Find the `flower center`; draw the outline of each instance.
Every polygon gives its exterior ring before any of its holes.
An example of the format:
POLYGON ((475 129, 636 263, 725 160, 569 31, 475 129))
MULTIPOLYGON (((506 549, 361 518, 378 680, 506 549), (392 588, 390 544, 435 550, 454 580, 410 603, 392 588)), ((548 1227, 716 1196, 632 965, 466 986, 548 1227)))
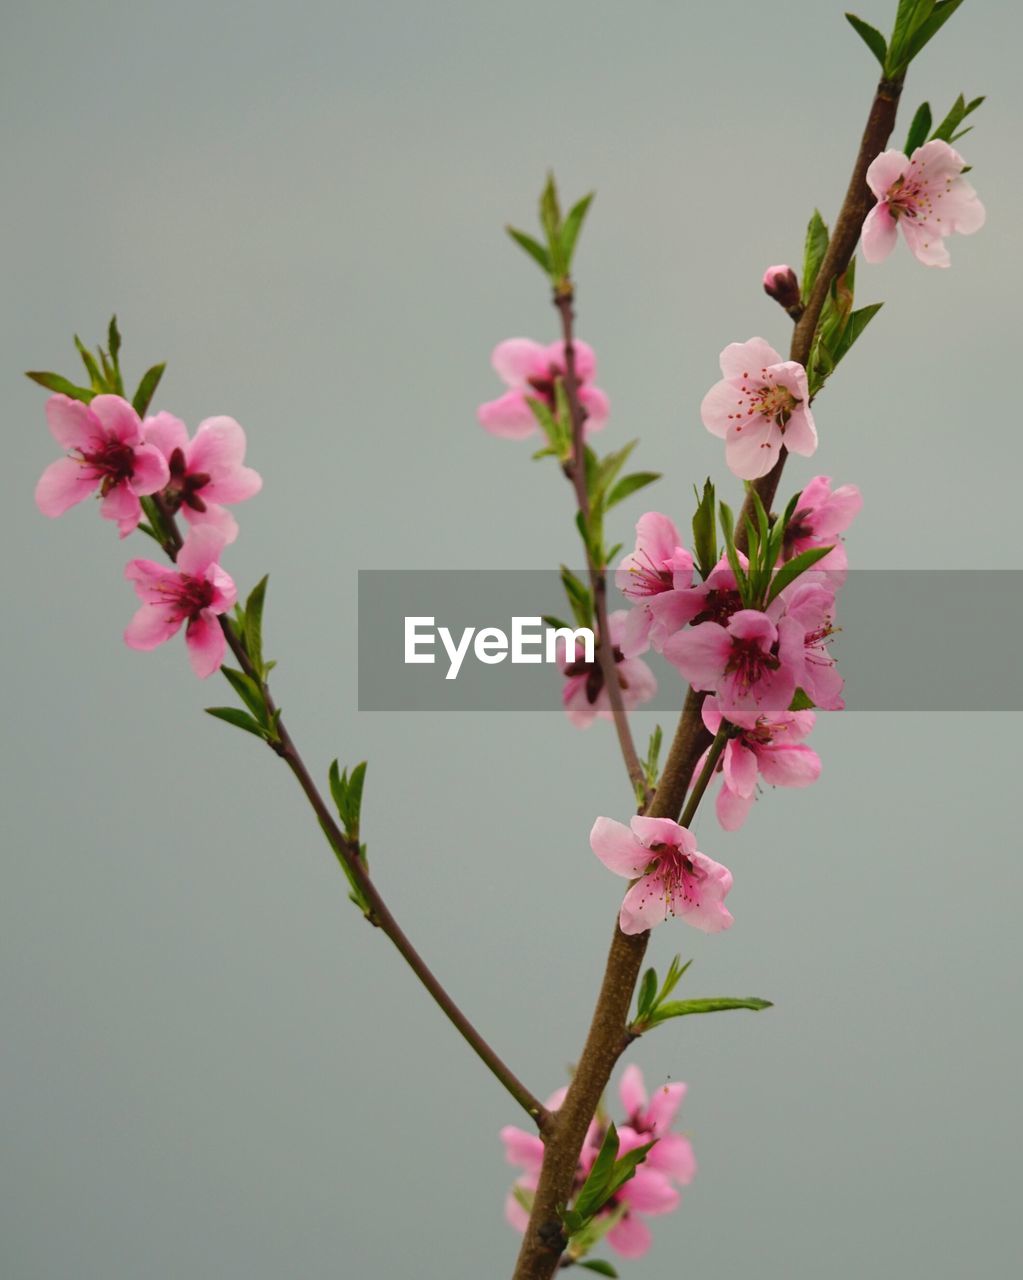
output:
POLYGON ((932 208, 927 189, 916 180, 902 176, 890 187, 886 195, 886 202, 892 216, 896 219, 904 217, 914 220, 926 218, 932 208))
POLYGON ((179 448, 175 448, 168 460, 170 479, 164 491, 165 498, 172 513, 175 513, 184 505, 197 512, 203 512, 207 509, 205 501, 199 495, 199 491, 209 483, 211 478, 208 473, 200 472, 188 473, 184 452, 179 448))
POLYGON ((204 609, 208 608, 213 603, 214 589, 212 583, 205 579, 181 574, 178 582, 167 587, 167 591, 176 613, 183 619, 194 621, 204 609))
POLYGON ((82 461, 92 467, 100 480, 100 494, 104 497, 115 487, 131 478, 134 471, 134 451, 131 446, 116 440, 105 440, 98 449, 88 453, 81 453, 82 461))
POLYGON ((766 671, 777 670, 780 666, 780 659, 769 652, 765 653, 756 639, 737 639, 732 640, 732 648, 725 670, 727 674, 734 675, 736 684, 746 692, 761 679, 766 671))
MULTIPOLYGON (((585 692, 587 700, 591 705, 595 704, 604 686, 604 675, 596 653, 592 663, 581 660, 573 662, 564 668, 564 676, 569 677, 586 676, 585 692)), ((615 663, 619 664, 625 659, 622 650, 616 645, 612 650, 615 663)), ((619 685, 624 692, 628 687, 628 681, 618 672, 619 685)))
POLYGON ((626 594, 635 597, 640 597, 659 594, 672 589, 674 580, 672 572, 665 568, 657 566, 648 553, 644 551, 636 556, 628 571, 631 579, 626 594))
POLYGON ((764 387, 751 401, 753 411, 772 421, 783 430, 799 402, 789 389, 776 383, 764 387))
POLYGON ((697 616, 693 618, 690 625, 695 626, 703 622, 711 621, 726 625, 730 617, 743 607, 741 597, 738 591, 734 589, 712 589, 707 593, 704 603, 704 608, 697 616))

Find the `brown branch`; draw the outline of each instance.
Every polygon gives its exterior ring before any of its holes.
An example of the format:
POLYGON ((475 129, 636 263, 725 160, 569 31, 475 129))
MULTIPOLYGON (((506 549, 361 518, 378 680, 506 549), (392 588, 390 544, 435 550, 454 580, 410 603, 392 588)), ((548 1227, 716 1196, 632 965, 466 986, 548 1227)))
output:
MULTIPOLYGON (((514 1273, 514 1280, 549 1280, 558 1266, 565 1244, 557 1209, 570 1200, 582 1142, 617 1060, 629 1041, 628 1015, 650 934, 626 936, 616 926, 589 1034, 562 1107, 552 1116, 539 1183, 514 1273)), ((820 315, 833 280, 848 266, 873 199, 864 177, 871 160, 886 147, 894 124, 902 80, 880 83, 873 100, 852 177, 815 285, 793 332, 791 358, 807 364, 820 315)), ((649 812, 653 816, 678 818, 697 761, 711 741, 699 714, 704 695, 690 690, 649 812)), ((787 455, 783 448, 775 468, 752 486, 770 511, 787 455)), ((742 514, 753 517, 752 496, 748 495, 742 514)), ((740 517, 738 531, 746 526, 740 517)))
MULTIPOLYGON (((636 793, 648 796, 646 776, 637 754, 619 681, 608 619, 606 566, 595 564, 587 537, 586 559, 597 624, 597 657, 607 692, 620 749, 631 782, 636 793)), ((560 314, 565 351, 565 391, 571 417, 572 439, 572 458, 565 468, 572 482, 584 527, 588 529, 590 506, 586 478, 584 428, 586 414, 580 399, 574 347, 574 293, 570 282, 565 279, 554 293, 554 303, 560 314)))
MULTIPOLYGON (((282 719, 277 715, 277 740, 267 743, 285 762, 298 782, 334 851, 363 895, 369 908, 367 919, 388 937, 438 1006, 485 1065, 543 1132, 549 1124, 550 1114, 481 1035, 439 981, 398 923, 371 878, 359 851, 358 843, 348 838, 339 828, 332 812, 325 802, 282 719)), ((255 669, 230 620, 221 614, 219 622, 226 640, 240 667, 260 688, 271 720, 278 713, 267 683, 255 669)), ((163 549, 173 562, 182 546, 182 538, 173 514, 158 495, 153 499, 162 523, 163 549)))

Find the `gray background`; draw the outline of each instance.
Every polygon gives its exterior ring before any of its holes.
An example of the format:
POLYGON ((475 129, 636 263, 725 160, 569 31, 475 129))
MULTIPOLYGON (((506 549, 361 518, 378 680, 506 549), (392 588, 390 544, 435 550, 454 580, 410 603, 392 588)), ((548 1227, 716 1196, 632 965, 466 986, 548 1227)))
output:
MULTIPOLYGON (((653 500, 687 518, 691 482, 726 471, 696 412, 724 343, 759 333, 784 346, 785 318, 759 292, 764 265, 797 257, 812 204, 832 214, 844 188, 876 68, 834 4, 520 3, 36 3, 7 5, 0 67, 5 381, 5 873, 0 918, 3 1108, 0 1256, 4 1280, 320 1276, 503 1276, 517 1244, 500 1215, 508 1174, 495 1133, 517 1114, 413 984, 387 943, 355 917, 319 833, 275 758, 198 711, 223 692, 196 684, 179 645, 134 655, 119 640, 134 600, 120 573, 127 546, 87 508, 50 523, 35 513, 31 489, 55 449, 25 367, 72 368, 71 332, 96 340, 116 308, 131 369, 171 361, 158 402, 189 420, 228 411, 245 425, 266 490, 246 507, 228 566, 244 585, 270 570, 269 642, 281 701, 310 762, 370 757, 365 823, 379 882, 444 979, 539 1093, 557 1086, 581 1041, 621 885, 596 865, 585 838, 596 813, 625 817, 630 801, 607 731, 579 735, 558 717, 355 714, 355 568, 544 567, 575 555, 568 491, 554 470, 475 426, 475 404, 499 392, 486 360, 507 334, 555 337, 540 275, 501 236, 505 220, 528 223, 545 166, 554 163, 567 192, 600 189, 580 257, 580 334, 596 345, 613 412, 608 443, 642 434, 641 463, 669 472, 653 500)), ((701 845, 735 869, 734 930, 710 939, 678 925, 656 933, 653 960, 694 955, 690 993, 767 995, 775 1010, 668 1026, 634 1051, 651 1080, 682 1077, 700 1172, 679 1214, 655 1224, 656 1250, 627 1272, 638 1277, 1005 1276, 1018 1264, 1018 719, 1011 715, 828 716, 815 735, 826 773, 810 792, 769 794, 737 837, 699 818, 701 845)), ((885 267, 861 270, 860 298, 891 301, 818 404, 821 451, 789 481, 824 471, 862 485, 866 506, 848 547, 861 567, 1018 567, 1019 7, 973 2, 916 66, 898 139, 923 95, 942 110, 958 90, 992 95, 963 146, 991 216, 984 232, 952 243, 952 271, 926 271, 901 248, 885 267)), ((868 0, 861 11, 887 28, 894 1, 868 0)), ((967 664, 985 661, 981 617, 967 664)), ((622 536, 643 506, 621 509, 622 536)))

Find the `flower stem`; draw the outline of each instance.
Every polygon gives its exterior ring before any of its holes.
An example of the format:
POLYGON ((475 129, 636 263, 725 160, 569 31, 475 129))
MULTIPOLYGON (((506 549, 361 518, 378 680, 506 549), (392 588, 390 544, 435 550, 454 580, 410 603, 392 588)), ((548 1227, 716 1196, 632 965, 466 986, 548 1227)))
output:
MULTIPOLYGON (((284 761, 298 782, 335 853, 359 888, 369 908, 367 919, 388 937, 441 1010, 485 1065, 543 1132, 549 1124, 550 1114, 482 1036, 439 981, 398 923, 371 878, 356 843, 343 833, 325 802, 282 719, 276 719, 277 739, 268 744, 284 761)), ((221 615, 219 621, 226 640, 240 667, 260 687, 271 719, 277 711, 268 684, 253 667, 232 623, 226 616, 221 615)), ((164 552, 174 561, 183 543, 174 516, 158 496, 154 501, 163 524, 164 552)))
MULTIPOLYGON (((621 753, 635 794, 650 798, 645 772, 637 754, 619 682, 608 618, 606 566, 595 564, 588 539, 585 549, 598 632, 597 655, 608 696, 621 753)), ((572 438, 572 456, 567 469, 574 488, 584 528, 588 526, 590 507, 586 478, 584 433, 585 411, 581 403, 574 345, 574 289, 567 278, 554 293, 554 304, 560 314, 565 353, 565 392, 571 416, 572 438)))

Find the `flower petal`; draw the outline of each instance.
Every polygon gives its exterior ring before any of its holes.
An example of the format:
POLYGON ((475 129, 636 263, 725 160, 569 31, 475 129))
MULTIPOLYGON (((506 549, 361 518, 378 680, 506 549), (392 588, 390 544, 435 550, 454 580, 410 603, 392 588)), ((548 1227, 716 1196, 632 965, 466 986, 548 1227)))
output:
POLYGON ((897 239, 897 229, 896 222, 887 204, 879 203, 867 214, 862 227, 862 248, 865 261, 874 264, 884 261, 894 249, 897 239))
POLYGON ((48 466, 37 483, 35 494, 35 501, 41 513, 49 517, 57 517, 90 495, 97 486, 98 480, 91 469, 72 457, 62 457, 48 466))
POLYGON ((124 633, 125 644, 134 649, 146 651, 151 650, 173 637, 181 625, 181 619, 164 604, 157 605, 149 603, 141 606, 136 612, 124 633))
POLYGON ((157 492, 166 486, 170 478, 167 461, 161 450, 154 444, 145 443, 135 446, 132 476, 126 485, 136 496, 144 496, 157 492))
POLYGON ((546 347, 532 340, 525 338, 512 338, 499 343, 491 353, 491 365, 499 377, 510 387, 518 389, 526 387, 530 378, 536 377, 545 378, 549 375, 549 361, 546 347))
POLYGON ((120 396, 108 394, 94 396, 89 408, 102 425, 104 432, 125 444, 135 445, 142 441, 141 422, 133 406, 120 396))
POLYGON ((516 390, 512 390, 495 400, 480 405, 477 412, 478 421, 487 431, 496 436, 509 439, 524 439, 534 434, 539 430, 536 420, 523 392, 516 390))
POLYGON ((224 547, 223 533, 212 524, 205 524, 194 527, 190 530, 178 555, 176 563, 181 572, 189 576, 198 577, 205 575, 210 566, 216 563, 224 547))
POLYGON ((165 410, 143 420, 142 429, 144 440, 158 448, 168 461, 175 449, 180 449, 183 455, 187 453, 188 445, 188 431, 184 422, 165 410))
POLYGON ((762 370, 784 362, 784 358, 762 337, 754 337, 745 342, 729 344, 720 354, 720 368, 725 379, 742 379, 748 376, 756 378, 762 370))
POLYGON ((607 868, 616 874, 630 879, 641 874, 651 861, 650 852, 636 838, 630 828, 621 823, 606 817, 597 817, 590 834, 590 845, 592 850, 607 868))
POLYGON ((644 932, 664 922, 668 918, 670 904, 661 869, 657 868, 651 873, 642 877, 626 893, 619 913, 619 926, 624 934, 632 935, 644 932))
POLYGON ((101 424, 86 404, 61 394, 55 394, 47 400, 45 407, 46 418, 52 434, 63 449, 89 451, 94 442, 102 440, 103 433, 101 424))
POLYGON ((635 1064, 629 1064, 623 1072, 619 1086, 619 1094, 626 1116, 631 1120, 645 1113, 647 1105, 647 1096, 641 1068, 635 1064))
POLYGON ((627 1213, 608 1233, 607 1238, 610 1245, 623 1257, 633 1259, 644 1256, 650 1249, 652 1242, 651 1229, 634 1213, 627 1213))
POLYGON ((200 678, 208 678, 218 670, 224 659, 226 647, 226 640, 215 615, 210 609, 204 609, 197 617, 189 622, 186 631, 186 643, 191 664, 194 672, 200 678))

